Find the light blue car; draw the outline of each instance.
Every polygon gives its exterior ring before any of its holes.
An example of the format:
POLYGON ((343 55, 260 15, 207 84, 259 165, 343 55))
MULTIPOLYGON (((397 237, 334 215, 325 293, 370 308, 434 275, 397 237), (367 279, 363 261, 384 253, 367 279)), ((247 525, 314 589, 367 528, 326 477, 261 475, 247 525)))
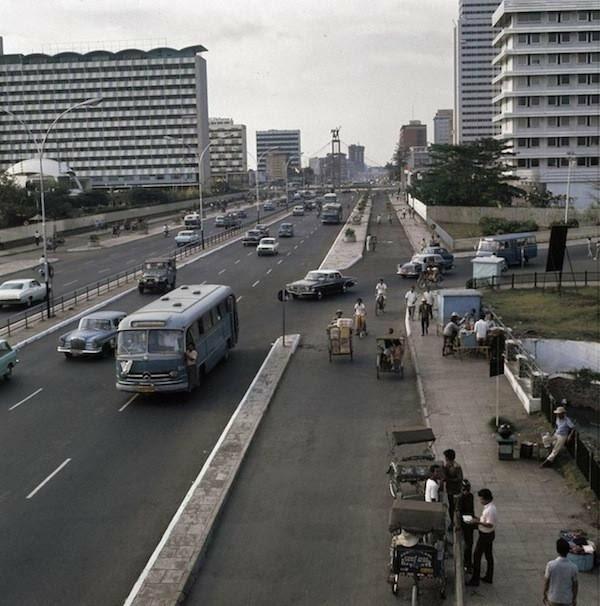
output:
POLYGON ((0 339, 0 375, 6 380, 10 379, 14 368, 19 361, 17 357, 17 352, 13 350, 6 340, 0 339))

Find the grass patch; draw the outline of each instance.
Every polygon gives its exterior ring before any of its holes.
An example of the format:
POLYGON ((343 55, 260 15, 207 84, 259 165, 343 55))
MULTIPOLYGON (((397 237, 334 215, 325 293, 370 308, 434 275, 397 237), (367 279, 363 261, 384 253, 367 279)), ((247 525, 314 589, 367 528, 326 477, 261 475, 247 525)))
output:
POLYGON ((480 237, 482 233, 481 227, 477 224, 445 222, 438 222, 439 225, 450 235, 454 238, 463 238, 480 237))
POLYGON ((562 289, 560 296, 555 289, 534 289, 491 291, 484 291, 484 303, 491 306, 502 319, 507 326, 511 327, 517 336, 554 338, 593 341, 600 341, 600 304, 597 288, 581 288, 576 291, 572 289, 562 289))

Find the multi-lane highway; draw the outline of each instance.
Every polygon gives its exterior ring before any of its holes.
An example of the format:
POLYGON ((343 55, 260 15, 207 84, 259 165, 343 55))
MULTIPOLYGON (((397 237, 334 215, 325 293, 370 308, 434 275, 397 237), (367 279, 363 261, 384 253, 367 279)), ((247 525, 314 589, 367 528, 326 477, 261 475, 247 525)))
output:
MULTIPOLYGON (((180 270, 179 283, 217 282, 232 285, 239 302, 241 337, 231 359, 211 372, 202 388, 191 395, 138 398, 114 390, 114 362, 110 360, 67 360, 55 351, 58 334, 50 335, 20 351, 21 363, 11 382, 1 386, 0 437, 4 454, 0 466, 2 482, 0 534, 0 593, 2 603, 35 605, 94 604, 121 604, 256 372, 280 328, 280 306, 275 293, 283 285, 318 265, 339 231, 337 227, 321 225, 313 212, 295 220, 296 237, 282 241, 279 256, 259 259, 253 249, 234 243, 180 270)), ((131 292, 110 307, 130 312, 148 302, 151 296, 131 292)), ((304 314, 288 314, 291 329, 301 332, 303 319, 311 314, 313 306, 307 305, 304 314)), ((161 239, 151 237, 135 244, 141 257, 146 256, 161 239)))

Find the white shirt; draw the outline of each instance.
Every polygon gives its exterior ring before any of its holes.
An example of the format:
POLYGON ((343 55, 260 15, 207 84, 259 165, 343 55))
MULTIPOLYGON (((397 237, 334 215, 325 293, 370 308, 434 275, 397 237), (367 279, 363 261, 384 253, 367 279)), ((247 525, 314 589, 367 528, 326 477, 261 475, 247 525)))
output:
POLYGON ((476 335, 476 339, 483 339, 487 338, 488 326, 487 322, 483 319, 480 319, 475 322, 474 328, 476 335))
POLYGON ((479 524, 478 529, 480 533, 490 533, 494 532, 496 527, 497 521, 497 512, 496 507, 492 501, 484 506, 482 513, 480 517, 480 522, 492 524, 492 527, 485 527, 479 524))
POLYGON ((408 306, 415 306, 418 298, 417 292, 410 290, 405 294, 405 298, 408 306))
POLYGON ((426 482, 425 491, 425 502, 439 502, 439 485, 436 481, 429 477, 426 482))
POLYGON ((433 306, 434 302, 434 293, 430 291, 426 291, 423 295, 428 305, 433 306))
POLYGON ((355 304, 354 309, 355 315, 360 316, 366 316, 366 307, 364 303, 359 303, 361 304, 356 303, 358 304, 355 304))
POLYGON ((379 282, 376 286, 376 294, 378 297, 381 293, 385 298, 387 291, 387 284, 379 282))

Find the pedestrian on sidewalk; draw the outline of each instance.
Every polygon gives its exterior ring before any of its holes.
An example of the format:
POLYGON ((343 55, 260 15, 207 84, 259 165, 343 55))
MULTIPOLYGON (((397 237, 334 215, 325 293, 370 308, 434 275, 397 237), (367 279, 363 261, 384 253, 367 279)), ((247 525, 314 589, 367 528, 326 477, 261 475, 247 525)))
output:
POLYGON ((593 244, 592 239, 591 237, 587 237, 587 255, 589 258, 593 258, 594 256, 592 250, 592 246, 593 244))
POLYGON ((472 562, 473 540, 474 532, 475 528, 473 524, 469 522, 465 522, 463 516, 474 516, 474 497, 471 491, 471 485, 468 479, 463 479, 461 486, 461 490, 460 495, 457 500, 457 509, 460 516, 462 533, 464 542, 463 565, 466 571, 471 574, 472 572, 472 562))
POLYGON ((442 471, 439 465, 434 464, 430 466, 430 474, 425 486, 425 493, 424 497, 426 502, 440 502, 440 485, 443 478, 442 471))
POLYGON ((39 247, 41 241, 41 237, 40 232, 36 229, 34 233, 34 239, 36 247, 39 247))
POLYGON ((420 304, 418 308, 418 315, 420 320, 422 333, 421 336, 427 335, 430 321, 430 308, 426 301, 426 297, 423 297, 420 304))
POLYGON ((556 457, 566 444, 573 439, 575 432, 575 426, 571 419, 567 416, 565 406, 568 402, 563 398, 560 405, 553 411, 556 415, 555 426, 556 428, 553 437, 553 449, 546 459, 542 462, 541 467, 550 466, 554 461, 556 457))
POLYGON ((421 241, 420 246, 420 250, 422 251, 427 247, 427 243, 425 238, 422 238, 421 241))
POLYGON ((495 530, 497 523, 497 512, 492 493, 489 489, 483 488, 477 492, 483 508, 482 514, 479 518, 474 515, 473 522, 477 527, 479 534, 473 557, 473 574, 470 580, 465 584, 468 586, 479 586, 480 582, 493 583, 493 572, 494 568, 493 549, 493 542, 495 538, 495 530), (485 556, 487 565, 486 576, 480 577, 482 556, 485 556))
POLYGON ((485 346, 487 344, 488 324, 484 318, 480 317, 474 325, 474 330, 478 346, 481 347, 485 346))
POLYGON ((417 293, 415 291, 415 287, 411 286, 410 290, 406 292, 405 297, 407 307, 410 320, 414 320, 415 310, 418 297, 417 293))
POLYGON ((559 556, 546 564, 543 593, 543 604, 547 606, 576 606, 578 590, 578 583, 577 576, 578 570, 576 565, 568 560, 567 556, 570 550, 569 543, 563 538, 559 538, 556 543, 556 550, 559 556))
POLYGON ((452 313, 450 320, 443 329, 443 342, 442 357, 454 353, 456 339, 459 333, 459 317, 457 313, 452 313))
POLYGON ((600 239, 599 239, 596 241, 595 254, 593 259, 597 261, 600 256, 600 239))
POLYGON ((448 500, 448 510, 450 518, 450 528, 452 529, 454 525, 455 497, 461 493, 461 489, 463 477, 463 472, 461 466, 456 461, 456 452, 452 449, 448 449, 443 452, 445 460, 443 467, 444 484, 448 500))
POLYGON ((430 287, 426 286, 425 292, 423 293, 423 297, 424 297, 429 308, 430 314, 430 318, 433 319, 433 308, 435 297, 434 293, 432 292, 430 287))

